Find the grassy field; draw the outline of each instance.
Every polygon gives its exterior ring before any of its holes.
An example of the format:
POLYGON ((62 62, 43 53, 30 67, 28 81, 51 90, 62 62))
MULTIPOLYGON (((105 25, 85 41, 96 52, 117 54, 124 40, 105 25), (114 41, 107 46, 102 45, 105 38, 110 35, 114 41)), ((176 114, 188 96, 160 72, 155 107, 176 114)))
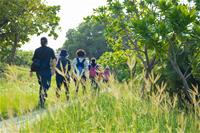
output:
POLYGON ((35 78, 31 79, 28 76, 28 69, 24 68, 14 67, 8 67, 8 69, 6 72, 5 76, 0 82, 0 118, 2 119, 6 119, 6 118, 15 116, 20 115, 33 110, 36 107, 37 103, 38 94, 37 93, 38 87, 36 83, 35 84, 36 80, 35 78))
POLYGON ((177 105, 177 100, 175 97, 173 101, 170 101, 168 95, 164 93, 165 85, 157 87, 161 90, 157 94, 150 96, 141 98, 139 89, 137 89, 136 84, 131 84, 134 82, 130 82, 130 84, 124 83, 124 84, 113 81, 110 87, 107 91, 104 91, 97 96, 90 93, 84 96, 78 98, 78 102, 66 108, 61 107, 55 112, 49 112, 48 116, 44 118, 32 125, 28 125, 27 129, 22 129, 21 132, 35 132, 56 133, 65 132, 69 133, 74 132, 109 132, 131 132, 135 133, 142 132, 147 133, 145 132, 159 133, 157 132, 181 133, 185 132, 190 133, 196 133, 200 132, 199 109, 197 107, 195 111, 189 111, 180 110, 177 105), (133 85, 133 88, 130 87, 133 85))
MULTIPOLYGON (((5 119, 12 117, 20 116, 28 112, 30 112, 38 108, 39 88, 38 82, 37 81, 36 76, 30 77, 29 76, 29 69, 20 67, 12 66, 13 67, 8 67, 4 76, 5 77, 0 80, 0 120, 5 119)), ((55 104, 56 100, 55 93, 55 80, 52 80, 52 86, 48 92, 49 98, 46 105, 47 107, 50 105, 55 104)), ((64 100, 64 95, 62 99, 64 100)))
MULTIPOLYGON (((178 107, 178 102, 177 97, 169 98, 168 94, 165 91, 167 87, 165 84, 155 85, 158 90, 158 92, 154 94, 141 96, 140 83, 141 78, 136 80, 133 80, 127 83, 120 83, 113 79, 111 81, 110 85, 100 84, 101 91, 98 95, 93 92, 89 82, 87 82, 87 94, 85 95, 80 94, 78 97, 71 93, 71 98, 69 102, 74 103, 67 107, 58 106, 57 111, 53 112, 49 111, 48 115, 39 119, 36 123, 27 124, 27 128, 23 128, 18 132, 27 133, 27 132, 34 133, 60 133, 85 132, 83 133, 92 132, 131 132, 135 133, 142 132, 146 133, 147 132, 155 133, 159 132, 180 133, 186 132, 187 133, 196 133, 200 132, 200 109, 198 105, 195 108, 186 110, 178 107)), ((3 118, 9 117, 15 115, 20 115, 33 110, 36 108, 38 101, 38 87, 36 78, 29 78, 27 69, 16 67, 11 67, 7 74, 7 78, 0 81, 0 113, 3 118)), ((59 104, 58 100, 55 97, 55 84, 53 81, 52 87, 49 91, 49 97, 47 102, 47 106, 54 104, 59 104)), ((71 92, 75 92, 74 86, 72 83, 70 87, 71 92)), ((148 90, 150 86, 146 85, 146 90, 148 90)), ((156 76, 150 80, 152 80, 156 80, 156 76)), ((62 101, 64 100, 64 94, 63 92, 62 101)))

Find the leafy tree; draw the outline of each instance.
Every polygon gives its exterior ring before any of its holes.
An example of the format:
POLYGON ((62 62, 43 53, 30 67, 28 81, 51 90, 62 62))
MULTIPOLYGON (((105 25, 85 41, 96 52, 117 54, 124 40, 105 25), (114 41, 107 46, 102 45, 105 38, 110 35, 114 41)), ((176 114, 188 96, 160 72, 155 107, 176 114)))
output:
POLYGON ((30 66, 32 62, 33 52, 31 51, 27 51, 17 50, 16 55, 15 64, 19 66, 30 66))
POLYGON ((192 4, 188 4, 191 0, 187 3, 183 5, 180 1, 168 0, 143 0, 145 1, 127 0, 122 1, 114 0, 107 0, 107 6, 98 8, 92 18, 106 25, 106 34, 107 40, 112 46, 115 51, 127 49, 133 49, 137 55, 138 59, 142 62, 142 65, 146 73, 146 77, 148 80, 149 75, 156 65, 167 71, 167 67, 170 63, 171 71, 175 72, 177 77, 181 81, 182 86, 178 88, 182 88, 187 98, 191 101, 189 90, 191 87, 191 83, 195 83, 188 80, 198 75, 198 59, 194 58, 199 56, 199 19, 200 17, 198 1, 197 0, 193 1, 195 6, 192 6, 192 4))
POLYGON ((0 3, 0 43, 1 59, 2 61, 6 61, 10 63, 13 63, 15 58, 16 52, 17 49, 30 40, 31 35, 40 35, 41 33, 48 32, 50 36, 54 36, 56 38, 57 36, 56 31, 58 28, 60 18, 57 15, 58 12, 60 8, 59 6, 50 6, 46 5, 44 0, 1 0, 0 3))
POLYGON ((96 10, 96 15, 95 13, 92 17, 106 25, 106 33, 107 41, 111 44, 114 51, 117 51, 121 49, 125 50, 126 49, 130 49, 135 51, 146 72, 146 78, 148 78, 148 76, 151 72, 157 62, 156 59, 155 47, 148 45, 153 42, 154 44, 156 40, 152 38, 151 38, 153 30, 149 28, 149 25, 153 23, 154 21, 152 17, 154 16, 152 15, 148 17, 147 14, 152 14, 155 12, 148 10, 144 9, 139 13, 138 7, 143 6, 144 8, 148 8, 142 2, 128 1, 121 2, 116 0, 113 1, 108 1, 108 5, 106 7, 102 7, 96 10), (147 23, 150 22, 152 23, 147 23))
POLYGON ((90 57, 94 57, 99 58, 104 52, 109 50, 104 35, 104 25, 95 22, 88 19, 88 20, 80 24, 77 28, 78 29, 71 29, 66 33, 66 37, 67 39, 62 47, 68 50, 70 54, 70 57, 75 57, 76 50, 81 48, 85 50, 86 50, 87 56, 90 57))
MULTIPOLYGON (((112 72, 114 72, 117 77, 119 81, 125 81, 129 79, 130 77, 130 69, 128 65, 127 64, 128 59, 134 56, 134 51, 130 50, 121 50, 117 51, 111 52, 106 52, 99 58, 98 63, 102 65, 103 65, 103 67, 109 66, 111 68, 112 72)), ((132 73, 134 77, 134 75, 136 70, 136 63, 134 67, 133 65, 132 73)))

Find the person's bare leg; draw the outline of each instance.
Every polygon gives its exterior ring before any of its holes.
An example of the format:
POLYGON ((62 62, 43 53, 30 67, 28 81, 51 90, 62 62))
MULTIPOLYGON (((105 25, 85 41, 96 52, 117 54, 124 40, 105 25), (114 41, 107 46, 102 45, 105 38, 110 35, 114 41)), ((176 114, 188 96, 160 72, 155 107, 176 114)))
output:
POLYGON ((60 95, 61 87, 57 87, 56 90, 56 97, 59 98, 60 98, 60 95))
POLYGON ((41 85, 39 92, 40 106, 42 108, 44 108, 45 101, 47 96, 46 92, 41 85))
POLYGON ((65 81, 64 83, 66 96, 67 102, 69 99, 69 88, 67 83, 65 81))
POLYGON ((86 80, 85 79, 81 79, 81 82, 83 90, 83 96, 86 92, 86 80))

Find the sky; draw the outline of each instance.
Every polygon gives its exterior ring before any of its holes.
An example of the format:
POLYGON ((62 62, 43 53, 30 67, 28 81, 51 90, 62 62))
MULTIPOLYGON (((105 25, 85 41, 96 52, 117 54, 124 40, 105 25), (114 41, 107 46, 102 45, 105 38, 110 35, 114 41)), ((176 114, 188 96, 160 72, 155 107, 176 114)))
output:
POLYGON ((93 9, 106 4, 106 0, 45 0, 47 1, 49 5, 60 5, 61 7, 61 11, 60 9, 59 15, 61 19, 60 21, 61 31, 58 32, 58 36, 60 36, 55 40, 54 41, 53 37, 48 37, 48 35, 47 34, 43 34, 39 36, 32 36, 30 41, 24 45, 23 45, 21 49, 24 50, 34 50, 40 46, 40 38, 44 36, 48 38, 48 46, 54 49, 55 50, 61 47, 62 47, 63 43, 65 42, 66 38, 65 36, 67 31, 72 28, 76 28, 82 21, 83 23, 83 18, 93 13, 93 9))
MULTIPOLYGON (((59 15, 61 19, 60 23, 61 29, 62 30, 58 32, 58 36, 60 36, 55 40, 54 41, 53 37, 48 37, 48 35, 47 34, 43 34, 39 36, 32 36, 30 41, 24 45, 23 45, 21 49, 24 50, 31 50, 33 51, 40 46, 40 38, 44 36, 48 38, 48 46, 54 49, 55 50, 61 47, 62 47, 63 43, 65 42, 66 38, 65 36, 67 31, 71 28, 76 28, 82 21, 83 23, 83 18, 93 13, 93 9, 106 4, 106 0, 45 0, 47 1, 49 5, 60 5, 61 7, 61 11, 60 9, 59 15)), ((182 0, 183 3, 187 1, 186 0, 182 0)))

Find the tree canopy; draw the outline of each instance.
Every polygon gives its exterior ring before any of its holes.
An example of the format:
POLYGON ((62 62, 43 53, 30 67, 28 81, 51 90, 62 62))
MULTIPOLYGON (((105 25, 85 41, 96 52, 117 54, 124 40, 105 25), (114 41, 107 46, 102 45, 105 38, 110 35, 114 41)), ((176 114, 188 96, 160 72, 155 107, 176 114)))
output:
POLYGON ((57 37, 57 36, 56 32, 59 27, 59 21, 60 19, 57 14, 61 7, 57 6, 50 6, 46 4, 44 0, 1 0, 0 3, 0 53, 1 51, 0 57, 1 61, 5 61, 9 63, 13 62, 15 58, 16 50, 24 44, 29 41, 31 36, 34 35, 39 35, 42 33, 48 33, 50 37, 51 36, 57 37))
POLYGON ((200 16, 199 5, 199 0, 189 0, 184 3, 178 0, 146 0, 142 1, 132 0, 125 0, 121 1, 117 0, 107 0, 107 5, 96 9, 94 15, 90 17, 97 21, 102 23, 106 26, 105 30, 106 34, 106 39, 110 45, 111 43, 113 51, 124 50, 128 49, 133 51, 137 56, 137 60, 141 65, 145 71, 145 76, 147 80, 151 72, 156 70, 158 74, 162 74, 163 78, 168 81, 173 82, 173 80, 169 81, 172 77, 176 77, 181 82, 176 82, 176 88, 182 88, 187 98, 191 100, 189 93, 189 88, 191 88, 192 84, 199 85, 199 79, 197 75, 199 75, 199 66, 198 62, 200 57, 199 54, 200 42, 199 38, 200 34, 200 25, 199 20, 200 16))
POLYGON ((87 54, 88 57, 94 57, 99 58, 104 52, 109 50, 109 48, 105 39, 104 34, 104 25, 94 21, 87 19, 89 20, 87 20, 79 25, 76 29, 71 29, 66 33, 66 37, 67 39, 64 44, 63 47, 63 48, 68 50, 70 54, 70 57, 75 57, 76 50, 80 49, 81 48, 85 50, 87 54))

